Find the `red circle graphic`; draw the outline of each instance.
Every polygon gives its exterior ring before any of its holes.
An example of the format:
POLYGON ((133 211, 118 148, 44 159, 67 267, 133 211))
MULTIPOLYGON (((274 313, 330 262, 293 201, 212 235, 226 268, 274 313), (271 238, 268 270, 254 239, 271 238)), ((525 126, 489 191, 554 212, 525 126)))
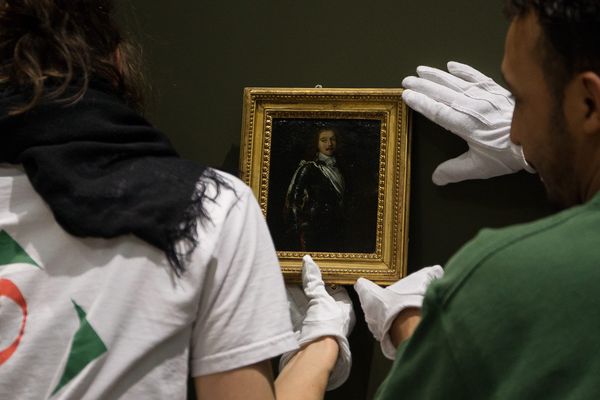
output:
POLYGON ((0 297, 5 296, 9 298, 19 305, 23 314, 21 325, 17 338, 6 348, 0 350, 0 366, 10 358, 16 350, 24 334, 27 316, 27 305, 25 299, 17 286, 11 281, 7 279, 0 279, 0 297))

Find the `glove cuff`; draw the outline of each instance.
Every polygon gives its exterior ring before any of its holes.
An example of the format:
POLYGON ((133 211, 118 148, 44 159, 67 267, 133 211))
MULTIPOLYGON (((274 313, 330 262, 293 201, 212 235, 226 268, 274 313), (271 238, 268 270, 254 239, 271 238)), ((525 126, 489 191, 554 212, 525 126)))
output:
POLYGON ((397 348, 393 345, 389 333, 386 333, 383 337, 380 343, 380 345, 383 355, 388 359, 393 361, 395 358, 397 352, 397 348))
POLYGON ((516 144, 511 141, 510 144, 510 149, 513 156, 520 164, 523 169, 530 173, 536 173, 536 170, 526 161, 522 148, 522 146, 516 144))
POLYGON ((335 365, 330 375, 326 389, 328 391, 334 390, 342 385, 347 380, 351 370, 352 362, 352 358, 349 343, 346 337, 335 336, 339 346, 338 358, 335 365))
POLYGON ((330 321, 333 323, 329 324, 325 321, 316 321, 313 325, 309 322, 305 322, 303 327, 299 334, 298 339, 298 343, 300 347, 308 343, 316 340, 322 337, 329 336, 337 338, 346 338, 342 331, 337 321, 330 321))

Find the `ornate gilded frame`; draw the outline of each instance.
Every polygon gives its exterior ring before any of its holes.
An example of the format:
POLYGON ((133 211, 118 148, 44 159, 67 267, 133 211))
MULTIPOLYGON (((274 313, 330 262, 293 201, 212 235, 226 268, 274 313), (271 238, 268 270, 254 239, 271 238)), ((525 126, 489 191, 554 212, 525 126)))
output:
MULTIPOLYGON (((359 252, 340 253, 326 252, 308 252, 319 265, 326 283, 352 284, 360 277, 365 277, 380 284, 389 284, 406 275, 410 173, 410 115, 401 98, 402 89, 278 88, 246 88, 244 92, 243 119, 240 161, 241 177, 252 189, 266 218, 267 208, 274 118, 309 118, 317 120, 321 118, 332 119, 377 119, 381 121, 379 144, 379 167, 377 187, 377 198, 375 250, 369 253, 359 252)), ((287 282, 300 282, 301 260, 304 252, 282 250, 277 252, 283 274, 287 282)))

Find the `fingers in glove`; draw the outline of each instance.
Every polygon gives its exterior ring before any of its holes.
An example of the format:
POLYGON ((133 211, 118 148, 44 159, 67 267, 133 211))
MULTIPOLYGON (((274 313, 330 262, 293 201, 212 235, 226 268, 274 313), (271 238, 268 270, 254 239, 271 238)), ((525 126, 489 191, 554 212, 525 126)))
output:
POLYGON ((472 153, 470 150, 457 157, 446 161, 439 165, 432 174, 432 179, 433 183, 439 186, 443 186, 450 183, 454 183, 472 179, 484 179, 478 165, 472 157, 472 153))
MULTIPOLYGON (((422 78, 449 88, 459 93, 463 94, 468 98, 487 102, 494 110, 501 111, 514 108, 514 103, 511 93, 499 85, 495 83, 492 79, 485 77, 486 81, 477 83, 469 82, 444 71, 438 69, 425 66, 419 66, 417 70, 418 75, 422 78)), ((468 105, 469 103, 466 98, 461 101, 461 104, 468 105)))
POLYGON ((448 71, 453 75, 458 77, 468 82, 477 83, 484 82, 492 79, 490 78, 474 68, 468 65, 453 61, 447 62, 448 71))
POLYGON ((435 68, 424 66, 419 66, 417 69, 417 74, 422 78, 434 82, 458 92, 463 92, 470 88, 473 84, 442 70, 435 68))
POLYGON ((447 105, 436 101, 421 93, 408 89, 403 91, 402 97, 406 104, 414 110, 422 114, 435 123, 452 132, 467 141, 471 140, 470 134, 465 127, 472 125, 471 120, 471 116, 458 111, 447 105))
POLYGON ((450 61, 447 65, 448 70, 451 74, 467 82, 476 83, 490 92, 504 97, 508 99, 512 97, 511 92, 499 85, 493 80, 479 71, 465 64, 450 61))
POLYGON ((436 266, 425 267, 399 280, 395 283, 389 286, 387 290, 403 295, 410 295, 415 294, 420 295, 424 295, 427 288, 432 281, 442 276, 444 272, 441 266, 435 265, 436 266))
POLYGON ((425 287, 429 286, 431 282, 444 276, 444 272, 443 268, 439 265, 434 265, 432 266, 425 267, 414 273, 410 275, 414 275, 421 274, 425 275, 425 287))
POLYGON ((384 290, 383 288, 371 281, 365 278, 359 278, 354 285, 355 290, 359 296, 359 300, 364 299, 362 298, 368 296, 370 297, 372 293, 376 293, 384 290))
POLYGON ((426 79, 411 76, 406 78, 402 82, 402 86, 407 89, 409 89, 422 94, 437 102, 439 102, 450 105, 456 101, 460 93, 448 87, 426 79))
MULTIPOLYGON (((469 132, 469 127, 475 125, 479 126, 492 127, 497 116, 497 112, 503 109, 498 107, 495 103, 498 99, 494 100, 488 91, 483 89, 476 89, 476 95, 464 92, 459 92, 434 82, 422 78, 408 77, 402 81, 403 86, 411 91, 408 96, 412 94, 412 92, 421 94, 434 101, 450 107, 452 112, 446 113, 441 118, 433 119, 437 116, 434 113, 431 117, 427 114, 423 114, 427 117, 438 124, 443 126, 452 124, 453 128, 446 128, 457 134, 463 134, 463 138, 469 136, 465 131, 469 132), (473 119, 464 119, 469 117, 473 119)), ((512 117, 512 103, 508 100, 502 97, 504 109, 506 107, 508 115, 501 115, 505 118, 505 122, 508 126, 512 117)), ((405 96, 403 91, 403 98, 406 102, 405 96)))
POLYGON ((304 291, 308 297, 312 298, 318 296, 322 296, 325 292, 324 283, 322 279, 322 275, 320 270, 317 264, 315 263, 310 255, 305 255, 303 258, 302 275, 304 291))
POLYGON ((384 296, 384 289, 367 279, 360 277, 354 285, 355 290, 358 294, 360 303, 364 313, 365 320, 369 329, 375 338, 375 339, 380 341, 382 339, 384 332, 382 332, 382 323, 385 319, 385 313, 386 303, 380 299, 384 296))
POLYGON ((493 155, 486 154, 485 151, 479 150, 473 146, 470 150, 455 158, 448 160, 437 167, 432 176, 433 182, 437 185, 443 186, 449 183, 454 183, 474 179, 485 179, 515 172, 521 168, 514 160, 515 168, 510 168, 508 162, 500 162, 498 158, 501 154, 493 155))

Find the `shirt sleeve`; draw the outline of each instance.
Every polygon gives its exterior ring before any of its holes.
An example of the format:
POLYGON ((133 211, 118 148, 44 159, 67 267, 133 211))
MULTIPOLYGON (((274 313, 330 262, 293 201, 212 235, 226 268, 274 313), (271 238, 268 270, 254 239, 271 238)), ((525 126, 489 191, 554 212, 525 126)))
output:
POLYGON ((390 372, 375 396, 375 400, 383 400, 403 398, 410 399, 466 399, 470 397, 465 392, 464 381, 448 341, 448 336, 445 331, 439 308, 433 299, 427 296, 423 306, 423 318, 419 326, 410 339, 401 344, 396 355, 395 361, 390 372))
POLYGON ((293 333, 283 278, 270 234, 260 209, 249 188, 243 185, 240 189, 236 188, 238 199, 231 208, 225 218, 219 241, 207 266, 197 318, 192 333, 191 375, 197 376, 230 370, 257 363, 297 348, 297 343, 293 333))

